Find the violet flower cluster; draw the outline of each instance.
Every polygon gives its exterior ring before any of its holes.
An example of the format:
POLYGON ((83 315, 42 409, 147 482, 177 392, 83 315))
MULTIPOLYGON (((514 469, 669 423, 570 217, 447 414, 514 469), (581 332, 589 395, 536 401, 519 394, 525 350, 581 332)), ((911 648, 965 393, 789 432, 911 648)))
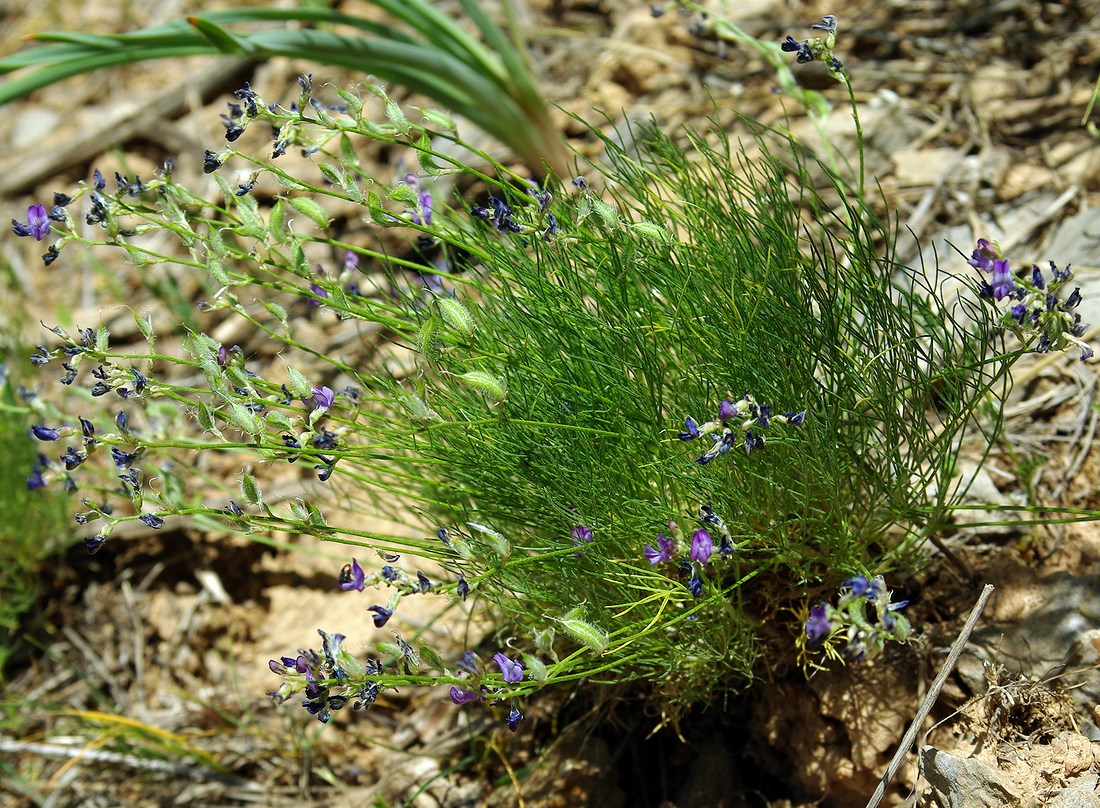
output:
MULTIPOLYGON (((475 653, 467 651, 458 663, 458 675, 464 680, 461 687, 454 685, 450 687, 449 698, 456 705, 488 701, 492 705, 504 703, 505 698, 501 689, 485 679, 487 671, 480 659, 475 653)), ((522 663, 507 656, 502 651, 493 655, 493 661, 499 667, 501 681, 507 684, 518 684, 525 678, 526 672, 522 663)), ((514 732, 518 730, 518 725, 525 717, 514 701, 510 701, 505 723, 510 731, 514 732)))
POLYGON ((882 575, 869 579, 863 574, 843 582, 836 606, 823 602, 812 607, 804 626, 806 646, 811 649, 821 648, 836 638, 845 638, 844 656, 852 661, 868 660, 882 653, 888 641, 904 642, 911 636, 911 626, 906 618, 898 613, 909 601, 893 602, 882 575))
POLYGON ((725 454, 736 445, 740 445, 747 455, 764 448, 765 434, 774 423, 799 426, 804 422, 806 411, 786 412, 781 415, 773 415, 770 406, 758 404, 755 398, 746 390, 744 396, 735 402, 730 401, 731 395, 721 401, 716 419, 699 424, 690 416, 685 417, 685 429, 677 434, 680 440, 685 441, 710 438, 712 444, 695 461, 704 466, 720 455, 725 454))
MULTIPOLYGON (((103 520, 102 528, 84 541, 89 554, 98 552, 119 522, 139 520, 152 529, 160 529, 176 507, 165 499, 161 491, 148 489, 147 480, 171 473, 167 466, 146 472, 137 464, 159 446, 172 445, 180 438, 175 426, 163 418, 137 419, 148 401, 172 394, 172 382, 148 376, 126 358, 112 354, 108 329, 79 328, 74 334, 56 325, 47 329, 60 340, 57 348, 39 344, 29 359, 41 370, 60 364, 59 385, 85 387, 91 397, 105 401, 119 399, 135 409, 115 411, 112 426, 105 429, 80 415, 79 424, 39 422, 30 426, 30 437, 56 450, 39 452, 25 483, 30 491, 56 484, 73 494, 87 484, 104 494, 101 502, 84 496, 85 510, 74 515, 80 526, 103 520), (130 506, 116 513, 117 496, 130 500, 130 506), (147 498, 158 503, 155 513, 143 512, 147 498), (107 462, 90 462, 103 446, 107 462)), ((294 391, 285 385, 267 381, 245 367, 245 359, 237 345, 228 348, 203 335, 196 335, 191 351, 211 385, 212 404, 196 403, 195 413, 201 428, 212 433, 227 425, 254 436, 273 456, 291 463, 303 458, 312 463, 322 483, 332 475, 343 447, 343 427, 329 428, 325 415, 344 403, 355 407, 361 394, 350 386, 338 392, 325 385, 312 385, 295 370, 294 391)), ((247 522, 244 510, 232 500, 222 512, 237 524, 247 522)), ((24 398, 37 408, 29 392, 24 398)), ((151 323, 138 322, 151 332, 151 323)))
MULTIPOLYGON (((369 575, 355 558, 342 568, 338 576, 337 585, 344 591, 363 591, 367 586, 383 584, 397 590, 385 606, 374 604, 367 608, 376 627, 381 628, 390 620, 403 596, 444 591, 444 585, 430 580, 423 572, 417 570, 415 579, 391 564, 399 559, 395 554, 389 559, 391 563, 382 566, 379 572, 369 575)), ((457 705, 486 701, 496 705, 504 700, 501 688, 487 676, 485 667, 474 652, 466 652, 458 664, 454 675, 461 681, 451 686, 449 694, 451 701, 457 705)), ((524 664, 499 652, 492 657, 500 672, 500 680, 506 684, 517 684, 525 678, 524 664)), ((516 731, 524 716, 513 701, 505 721, 510 731, 516 731)), ((464 600, 469 592, 469 585, 461 572, 456 583, 446 587, 464 600)), ((440 529, 440 537, 443 541, 448 531, 440 529)))
POLYGON ((682 582, 694 597, 701 597, 706 579, 705 570, 709 567, 716 551, 720 560, 728 559, 737 553, 725 523, 708 504, 700 508, 698 518, 702 526, 693 532, 690 541, 684 546, 679 539, 679 526, 674 522, 669 522, 667 534, 659 531, 655 546, 646 544, 644 550, 645 559, 652 565, 668 565, 674 572, 675 577, 682 582), (715 533, 718 537, 717 549, 715 545, 715 533))
POLYGON ((490 223, 501 233, 538 234, 545 240, 551 240, 558 232, 559 228, 555 215, 548 209, 553 196, 531 181, 526 188, 527 195, 531 198, 532 203, 517 207, 496 196, 489 196, 487 206, 473 205, 470 210, 472 216, 483 221, 490 223))
POLYGON ((995 305, 1008 300, 1008 308, 1002 314, 1000 321, 1003 326, 1012 330, 1024 341, 1035 339, 1035 351, 1042 353, 1075 347, 1081 351, 1080 360, 1092 358, 1094 351, 1082 338, 1087 328, 1079 313, 1074 311, 1082 299, 1079 286, 1063 299, 1060 293, 1073 277, 1069 264, 1061 270, 1051 260, 1049 281, 1037 265, 1033 265, 1030 274, 1026 272, 1017 277, 998 245, 985 239, 979 239, 968 263, 981 272, 978 291, 981 299, 995 305))
MULTIPOLYGON (((27 211, 26 222, 22 222, 15 219, 11 219, 12 233, 18 237, 31 237, 40 242, 52 233, 51 220, 62 223, 67 221, 67 214, 64 209, 73 199, 64 193, 55 193, 52 207, 48 212, 45 204, 35 203, 28 206, 27 211)), ((44 265, 49 266, 57 259, 62 241, 60 240, 47 247, 47 251, 42 257, 44 265)))
POLYGON ((269 670, 285 679, 279 688, 267 694, 281 704, 300 692, 305 696, 301 706, 323 723, 328 723, 334 711, 339 711, 350 701, 354 710, 366 709, 375 702, 383 687, 378 678, 383 672, 382 664, 377 660, 369 658, 362 663, 341 645, 346 638, 343 634, 330 634, 318 629, 323 642, 321 651, 300 649, 297 656, 269 660, 269 670))
POLYGON ((797 63, 805 63, 820 61, 825 63, 834 76, 843 69, 842 63, 834 56, 833 51, 835 44, 837 28, 837 20, 835 16, 827 15, 820 22, 810 26, 812 30, 819 30, 825 33, 825 37, 817 37, 799 41, 788 35, 781 45, 782 51, 795 53, 797 63))

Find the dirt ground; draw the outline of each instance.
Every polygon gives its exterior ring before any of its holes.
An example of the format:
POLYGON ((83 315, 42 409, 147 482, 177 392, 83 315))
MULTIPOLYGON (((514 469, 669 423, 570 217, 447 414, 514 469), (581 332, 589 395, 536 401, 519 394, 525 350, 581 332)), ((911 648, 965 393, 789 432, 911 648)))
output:
MULTIPOLYGON (((926 568, 890 585, 905 596, 920 640, 876 663, 758 682, 746 696, 688 717, 676 734, 640 711, 625 688, 588 700, 565 692, 534 705, 524 732, 509 736, 454 708, 443 694, 404 692, 383 700, 367 716, 339 714, 325 730, 292 705, 277 708, 263 694, 276 685, 266 660, 314 643, 318 626, 356 637, 372 618, 332 585, 346 553, 286 535, 269 538, 304 550, 293 553, 196 528, 126 536, 112 551, 89 558, 80 545, 44 570, 47 594, 26 627, 36 646, 14 668, 4 695, 11 719, 0 737, 0 805, 156 805, 675 806, 679 808, 865 804, 984 583, 998 588, 957 671, 951 676, 919 743, 987 764, 1008 781, 1003 804, 1049 804, 1066 785, 1097 773, 1100 623, 1100 530, 1092 523, 1052 525, 1023 534, 970 526, 963 517, 945 543, 952 558, 931 551, 926 568)), ((910 260, 956 260, 947 242, 966 247, 979 236, 995 238, 1026 262, 1073 262, 1092 324, 1100 321, 1100 140, 1080 123, 1100 64, 1100 2, 856 1, 839 10, 824 4, 749 0, 728 4, 733 16, 751 35, 802 39, 825 13, 839 15, 838 53, 851 73, 866 133, 868 169, 902 228, 901 253, 910 260)), ((624 0, 519 0, 540 77, 574 149, 598 160, 598 141, 573 119, 655 120, 665 129, 741 114, 790 127, 812 144, 814 136, 800 110, 774 93, 774 73, 754 54, 695 32, 693 18, 624 0)), ((292 99, 300 71, 337 84, 351 79, 306 65, 190 61, 129 67, 70 81, 8 107, 0 118, 0 198, 4 218, 23 218, 27 205, 90 175, 92 167, 143 174, 171 154, 184 175, 200 176, 202 151, 222 141, 221 113, 232 90, 248 81, 268 99, 292 99)), ((1095 364, 1056 354, 1024 363, 1006 408, 1008 440, 991 455, 970 494, 972 502, 1012 509, 1034 501, 1069 508, 1099 508, 1095 364)), ((116 301, 155 306, 130 270, 119 266, 113 290, 86 267, 43 268, 35 252, 6 238, 0 250, 15 272, 21 305, 4 316, 38 340, 37 321, 87 324, 130 317, 116 301)), ((0 53, 15 50, 23 33, 52 28, 115 32, 221 4, 11 0, 0 8, 0 53)), ((796 74, 834 102, 829 138, 843 152, 852 148, 851 118, 842 89, 816 64, 796 74)), ((887 793, 884 805, 928 804, 938 770, 919 782, 912 754, 887 793)), ((289 497, 310 483, 297 478, 265 481, 289 497)), ((435 629, 441 643, 467 629, 458 619, 435 629)), ((336 339, 334 332, 316 325, 318 339, 336 339)))

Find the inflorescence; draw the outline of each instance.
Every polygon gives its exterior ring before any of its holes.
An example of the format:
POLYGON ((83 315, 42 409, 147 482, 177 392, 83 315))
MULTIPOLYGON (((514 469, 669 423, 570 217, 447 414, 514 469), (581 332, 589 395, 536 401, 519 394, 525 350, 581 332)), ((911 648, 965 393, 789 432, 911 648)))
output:
POLYGON ((738 551, 724 522, 708 504, 700 508, 698 516, 700 527, 693 532, 689 543, 685 547, 681 540, 679 526, 674 522, 669 522, 667 532, 659 532, 656 541, 656 546, 645 544, 644 556, 651 565, 665 565, 671 574, 682 583, 696 599, 702 596, 712 560, 725 561, 734 556, 738 551), (715 548, 715 534, 718 538, 718 544, 715 548))
POLYGON ((819 61, 825 63, 831 73, 835 75, 841 73, 843 66, 840 60, 834 56, 833 51, 835 46, 837 29, 837 18, 832 15, 827 15, 818 23, 811 25, 811 29, 825 32, 825 36, 811 38, 799 41, 788 35, 781 45, 782 51, 795 53, 797 62, 804 63, 819 61))
POLYGON ((1003 326, 1011 330, 1024 342, 1034 341, 1034 349, 1041 353, 1066 349, 1072 346, 1080 349, 1082 362, 1092 357, 1095 351, 1082 339, 1088 327, 1074 310, 1082 300, 1079 286, 1063 299, 1060 293, 1073 277, 1069 264, 1060 270, 1051 260, 1049 282, 1037 265, 1017 277, 997 243, 980 238, 968 263, 980 271, 978 290, 981 299, 993 305, 1007 300, 1010 304, 999 320, 1003 326))
POLYGON ((830 646, 838 637, 846 640, 843 653, 850 661, 865 661, 881 654, 888 641, 905 642, 912 632, 908 619, 898 613, 909 601, 892 602, 882 575, 869 579, 863 574, 843 582, 836 606, 823 602, 813 606, 804 625, 804 638, 806 647, 812 650, 830 646))
POLYGON ((748 455, 763 448, 765 444, 765 434, 774 423, 801 426, 807 414, 804 410, 796 413, 788 411, 781 415, 773 415, 770 406, 758 404, 753 396, 746 390, 744 396, 735 402, 731 401, 732 396, 722 399, 716 418, 700 425, 690 415, 685 418, 685 430, 678 433, 679 440, 686 441, 709 437, 713 444, 695 460, 701 465, 706 465, 720 455, 727 453, 733 446, 740 445, 748 455))
MULTIPOLYGON (((443 678, 433 680, 426 677, 411 683, 450 682, 449 697, 456 706, 479 701, 495 705, 508 701, 509 710, 504 720, 509 730, 516 731, 524 716, 506 686, 520 684, 529 676, 544 681, 547 674, 546 665, 531 655, 524 655, 525 664, 500 650, 492 656, 499 673, 489 671, 476 653, 466 650, 453 666, 446 664, 434 649, 422 642, 415 648, 395 633, 395 644, 380 643, 378 647, 392 650, 392 662, 370 659, 362 664, 341 647, 345 636, 319 631, 324 643, 321 653, 301 649, 296 657, 284 657, 269 662, 270 670, 284 678, 283 685, 268 694, 279 701, 285 701, 301 690, 305 696, 302 706, 322 722, 328 722, 333 714, 351 701, 354 709, 369 707, 387 685, 393 686, 395 676, 408 683, 410 677, 419 677, 422 671, 440 671, 443 678)), ((387 585, 397 590, 385 606, 375 604, 368 607, 377 628, 386 626, 403 596, 441 592, 442 586, 433 582, 422 571, 417 571, 415 579, 391 563, 383 565, 377 573, 368 575, 356 558, 340 570, 336 586, 345 591, 363 591, 368 586, 387 585)), ((461 573, 453 592, 464 600, 470 588, 461 573)), ((449 537, 449 531, 440 528, 440 538, 449 537)))

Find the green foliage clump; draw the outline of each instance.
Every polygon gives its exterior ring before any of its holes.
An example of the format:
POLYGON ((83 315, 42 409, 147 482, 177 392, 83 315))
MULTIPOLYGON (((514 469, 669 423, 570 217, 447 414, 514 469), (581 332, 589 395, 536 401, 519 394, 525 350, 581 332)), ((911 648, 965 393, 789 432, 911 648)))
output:
POLYGON ((304 688, 310 712, 324 719, 347 702, 367 707, 385 686, 449 684, 453 701, 510 701, 509 727, 519 724, 517 700, 551 684, 643 681, 667 717, 750 681, 758 667, 794 660, 808 603, 847 578, 913 564, 915 550, 945 522, 959 495, 953 460, 978 404, 998 390, 1012 362, 980 301, 944 303, 933 281, 894 260, 892 233, 843 182, 786 136, 744 121, 744 148, 719 131, 687 134, 681 144, 651 125, 605 140, 607 160, 567 185, 533 183, 497 165, 485 173, 444 155, 443 141, 463 142, 452 128, 411 122, 378 87, 364 96, 342 91, 343 110, 312 103, 313 86, 305 79, 295 108, 270 107, 246 87, 234 126, 274 125, 277 158, 257 158, 232 146, 206 156, 222 195, 204 200, 175 180, 169 166, 150 182, 119 182, 118 192, 84 184, 53 220, 59 261, 79 244, 120 248, 138 264, 168 263, 200 274, 209 324, 186 340, 186 358, 157 351, 155 321, 137 318, 148 349, 138 353, 113 348, 105 330, 60 330, 44 362, 63 361, 97 393, 123 395, 129 415, 93 429, 59 406, 48 428, 82 440, 85 457, 73 468, 52 464, 45 479, 81 478, 87 521, 99 526, 87 549, 98 552, 118 524, 139 519, 153 529, 184 515, 251 533, 288 530, 378 551, 387 563, 368 572, 356 561, 338 576, 344 589, 389 588, 389 601, 370 607, 380 628, 399 613, 402 598, 436 594, 453 604, 470 596, 492 616, 499 641, 512 637, 524 665, 497 653, 498 674, 473 659, 451 660, 418 637, 376 643, 378 657, 353 663, 340 635, 322 632, 323 648, 274 661, 284 699, 304 688), (239 493, 204 477, 192 453, 234 453, 245 464, 298 462, 336 495, 269 504, 256 476, 242 469, 239 493), (345 329, 376 328, 391 348, 390 361, 370 364, 301 340, 288 313, 305 308, 345 329), (374 229, 401 233, 434 259, 404 258, 336 232, 329 210, 351 205, 374 229), (264 365, 208 336, 215 322, 240 317, 278 344, 286 367, 264 365), (363 177, 355 153, 361 138, 384 142, 421 170, 401 178, 363 177), (378 534, 325 516, 341 503, 394 517, 421 536, 378 534), (299 146, 314 159, 317 176, 292 176, 278 166, 277 154, 299 146), (89 239, 73 222, 86 201, 103 236, 89 239), (261 205, 251 190, 266 175, 282 189, 273 203, 261 205), (179 255, 142 239, 149 230, 175 234, 179 255), (248 181, 235 188, 220 173, 227 162, 246 166, 248 181), (452 201, 441 189, 454 177, 479 185, 452 201), (430 557, 451 577, 435 581, 415 566, 430 557), (386 123, 369 120, 370 105, 380 100, 386 123))

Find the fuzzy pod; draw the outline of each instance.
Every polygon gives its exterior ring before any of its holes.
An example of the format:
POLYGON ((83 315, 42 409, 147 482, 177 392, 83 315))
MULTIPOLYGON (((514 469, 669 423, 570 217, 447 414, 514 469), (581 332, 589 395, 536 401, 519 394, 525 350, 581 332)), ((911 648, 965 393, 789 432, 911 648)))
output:
POLYGON ((385 114, 396 132, 401 135, 405 135, 409 133, 411 126, 407 118, 397 103, 385 96, 385 114))
MULTIPOLYGON (((338 95, 342 98, 346 105, 348 114, 357 122, 361 117, 363 105, 362 99, 354 93, 345 90, 337 89, 338 95)), ((353 164, 350 160, 348 164, 353 164)))
POLYGON ((151 343, 155 341, 156 337, 153 327, 151 314, 147 309, 140 315, 134 314, 135 324, 141 332, 146 341, 151 343))
POLYGON ((437 317, 431 316, 421 326, 417 333, 416 342, 416 348, 419 353, 427 358, 432 359, 439 355, 438 343, 436 336, 439 324, 437 317))
POLYGON ((289 387, 297 397, 308 400, 312 395, 312 386, 306 377, 301 373, 291 366, 287 364, 286 368, 289 387))
POLYGON ((442 420, 438 413, 433 410, 421 397, 413 394, 399 396, 398 400, 402 406, 413 420, 421 424, 426 424, 442 420))
MULTIPOLYGON (((273 426, 282 431, 291 432, 295 432, 298 427, 295 424, 286 414, 278 410, 269 410, 265 415, 265 419, 268 424, 273 426)), ((280 446, 280 449, 285 448, 280 446)))
POLYGON ((257 506, 262 504, 262 492, 251 474, 246 473, 242 474, 240 485, 243 497, 251 504, 257 506))
POLYGON ((417 196, 416 191, 407 184, 403 182, 393 188, 388 195, 388 198, 409 206, 415 207, 417 203, 417 196))
POLYGON ((324 208, 317 202, 309 197, 302 196, 290 198, 289 203, 294 209, 313 220, 321 229, 328 228, 329 218, 324 208))
POLYGON ((665 245, 670 244, 672 240, 668 230, 662 226, 651 222, 638 222, 629 226, 633 231, 644 238, 665 245))
POLYGON ((272 207, 268 217, 268 227, 271 239, 276 243, 283 244, 289 239, 289 232, 287 228, 286 209, 285 201, 280 197, 272 207))
POLYGON ((263 423, 259 417, 248 408, 237 402, 229 402, 226 412, 226 417, 232 425, 256 439, 264 432, 263 423))
POLYGON ((474 319, 464 305, 456 299, 448 296, 436 298, 436 305, 440 312, 445 323, 468 339, 472 338, 476 327, 474 319))
POLYGON ((573 610, 563 617, 558 619, 559 625, 574 639, 591 650, 598 655, 602 655, 607 647, 609 639, 607 633, 579 617, 580 608, 573 610))
POLYGON ((597 198, 593 197, 591 201, 593 211, 607 229, 612 230, 617 228, 620 224, 620 216, 617 209, 597 198))
POLYGON ((553 627, 547 627, 533 632, 535 646, 539 653, 558 662, 558 657, 553 648, 555 633, 553 627))
POLYGON ((202 429, 209 432, 218 432, 213 416, 213 412, 205 403, 197 402, 192 412, 194 416, 202 429))
POLYGON ((442 672, 446 670, 446 664, 437 650, 432 646, 425 643, 418 643, 417 649, 421 659, 422 667, 432 670, 442 672))
POLYGON ((445 131, 453 132, 457 132, 457 127, 454 119, 445 113, 439 110, 424 108, 419 109, 425 121, 432 126, 445 131))
POLYGON ((460 558, 468 561, 472 560, 476 557, 476 553, 473 547, 464 539, 457 537, 452 539, 451 543, 451 547, 460 558))
POLYGON ((365 203, 373 221, 380 226, 391 226, 399 221, 387 211, 382 204, 380 197, 373 191, 368 193, 365 203))
POLYGON ((278 303, 274 301, 262 301, 265 308, 285 327, 287 324, 287 319, 288 317, 286 309, 278 303))
POLYGON ((415 147, 418 163, 421 169, 427 174, 434 177, 443 174, 445 169, 435 162, 434 158, 431 152, 432 148, 431 138, 425 130, 415 147))
POLYGON ((477 531, 483 536, 486 543, 501 558, 506 559, 510 556, 512 549, 511 545, 507 538, 497 531, 492 528, 473 522, 467 522, 468 526, 477 531))
POLYGON ((458 375, 459 379, 498 403, 506 400, 506 389, 503 380, 492 374, 485 371, 474 370, 458 375))
POLYGON ((206 267, 207 271, 212 279, 220 286, 228 286, 230 283, 230 279, 224 268, 220 259, 215 255, 209 255, 206 267))

